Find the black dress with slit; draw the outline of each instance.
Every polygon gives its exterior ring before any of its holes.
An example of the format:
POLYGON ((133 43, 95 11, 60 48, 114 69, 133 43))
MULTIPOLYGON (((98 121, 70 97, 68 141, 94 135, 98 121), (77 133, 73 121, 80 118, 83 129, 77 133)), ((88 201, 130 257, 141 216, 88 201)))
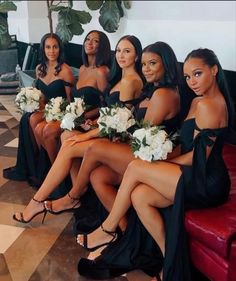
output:
POLYGON ((116 277, 124 273, 138 268, 151 276, 155 276, 163 267, 163 281, 191 281, 191 276, 187 245, 187 239, 184 227, 184 213, 187 209, 212 207, 224 203, 228 198, 230 187, 230 181, 227 169, 222 156, 223 145, 227 130, 227 128, 211 129, 199 129, 195 123, 195 119, 187 119, 182 125, 180 137, 182 153, 187 153, 194 149, 192 166, 181 166, 182 174, 178 182, 174 202, 172 206, 160 210, 165 223, 166 233, 166 247, 164 259, 158 246, 142 225, 134 211, 131 209, 127 228, 120 240, 114 242, 104 249, 100 256, 94 260, 82 259, 79 261, 78 270, 80 274, 90 278, 103 279, 116 277), (206 158, 206 149, 209 145, 213 147, 207 161, 206 158), (194 130, 198 130, 198 134, 193 140, 194 130), (214 142, 211 138, 215 138, 214 142))
MULTIPOLYGON (((33 134, 30 127, 29 120, 32 113, 24 113, 20 119, 19 130, 19 141, 17 153, 17 158, 16 165, 13 167, 7 168, 3 170, 3 176, 8 179, 12 180, 23 181, 28 181, 28 183, 34 187, 39 187, 44 178, 47 172, 51 165, 47 153, 42 147, 39 152, 33 134)), ((65 88, 65 86, 71 86, 70 82, 65 82, 64 80, 60 79, 55 80, 48 84, 46 84, 40 79, 35 80, 35 87, 40 90, 43 94, 46 100, 60 96, 67 99, 65 88)))

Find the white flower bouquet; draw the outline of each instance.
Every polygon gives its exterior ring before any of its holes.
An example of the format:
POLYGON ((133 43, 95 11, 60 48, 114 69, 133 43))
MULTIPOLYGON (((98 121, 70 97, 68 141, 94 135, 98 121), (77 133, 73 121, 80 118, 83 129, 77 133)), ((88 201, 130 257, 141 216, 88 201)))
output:
POLYGON ((150 127, 149 125, 149 127, 138 129, 132 134, 131 148, 133 152, 135 157, 140 159, 145 160, 150 162, 156 160, 163 160, 167 159, 167 154, 173 151, 173 144, 170 138, 166 132, 163 128, 165 127, 161 126, 156 126, 150 127))
POLYGON ((45 118, 47 122, 54 121, 61 121, 65 113, 66 107, 69 103, 67 100, 61 97, 57 97, 49 100, 47 104, 45 106, 45 113, 44 111, 45 118))
POLYGON ((72 102, 66 107, 65 114, 60 125, 62 129, 70 130, 70 131, 74 129, 78 129, 83 122, 85 121, 84 119, 84 115, 86 107, 83 99, 81 98, 74 98, 74 102, 72 102))
POLYGON ((128 108, 124 107, 121 107, 116 106, 112 107, 104 107, 100 108, 100 113, 99 117, 97 121, 99 128, 101 138, 102 137, 107 137, 112 140, 118 138, 122 141, 126 141, 129 136, 129 134, 127 130, 129 128, 135 124, 135 120, 132 113, 128 108))
POLYGON ((15 101, 16 105, 22 113, 27 112, 33 112, 39 110, 40 104, 40 100, 42 97, 43 96, 41 91, 33 87, 24 87, 26 88, 21 88, 20 92, 16 95, 15 101))

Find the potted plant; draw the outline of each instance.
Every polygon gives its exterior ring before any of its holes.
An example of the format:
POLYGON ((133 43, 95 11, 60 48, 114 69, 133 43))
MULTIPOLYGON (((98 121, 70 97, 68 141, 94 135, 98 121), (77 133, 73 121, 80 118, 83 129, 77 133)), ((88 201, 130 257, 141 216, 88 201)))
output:
MULTIPOLYGON (((73 9, 73 0, 61 1, 47 0, 48 13, 50 32, 53 32, 52 25, 52 12, 58 12, 58 23, 56 29, 56 33, 59 35, 63 42, 69 42, 74 35, 81 35, 84 31, 81 24, 86 24, 90 22, 92 18, 89 12, 77 10, 73 9), (56 2, 58 4, 53 4, 56 2)), ((109 33, 115 32, 118 29, 120 20, 124 15, 123 7, 127 9, 131 8, 130 1, 112 0, 102 0, 98 1, 88 0, 86 1, 87 7, 91 10, 99 10, 100 15, 98 20, 103 29, 109 33)))
POLYGON ((8 12, 11 11, 16 11, 17 9, 16 5, 11 1, 0 1, 0 50, 7 49, 11 44, 11 37, 9 33, 8 26, 8 12))

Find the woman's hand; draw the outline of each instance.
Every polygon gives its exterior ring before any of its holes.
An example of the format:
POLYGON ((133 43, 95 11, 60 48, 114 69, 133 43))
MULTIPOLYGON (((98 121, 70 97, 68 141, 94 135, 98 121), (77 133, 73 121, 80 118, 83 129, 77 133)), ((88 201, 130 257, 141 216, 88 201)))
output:
POLYGON ((63 142, 62 147, 65 148, 63 147, 73 146, 77 144, 78 143, 86 141, 92 138, 91 137, 89 134, 85 133, 83 134, 75 135, 69 138, 63 142))

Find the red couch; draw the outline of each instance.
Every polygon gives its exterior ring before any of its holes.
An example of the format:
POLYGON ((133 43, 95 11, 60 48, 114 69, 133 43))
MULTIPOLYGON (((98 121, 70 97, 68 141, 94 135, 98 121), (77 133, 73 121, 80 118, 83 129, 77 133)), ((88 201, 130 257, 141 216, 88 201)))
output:
POLYGON ((200 210, 191 210, 186 213, 185 224, 189 239, 190 253, 193 265, 209 279, 216 281, 236 281, 236 145, 225 144, 224 149, 224 157, 231 179, 231 191, 229 199, 225 204, 215 208, 200 210))

